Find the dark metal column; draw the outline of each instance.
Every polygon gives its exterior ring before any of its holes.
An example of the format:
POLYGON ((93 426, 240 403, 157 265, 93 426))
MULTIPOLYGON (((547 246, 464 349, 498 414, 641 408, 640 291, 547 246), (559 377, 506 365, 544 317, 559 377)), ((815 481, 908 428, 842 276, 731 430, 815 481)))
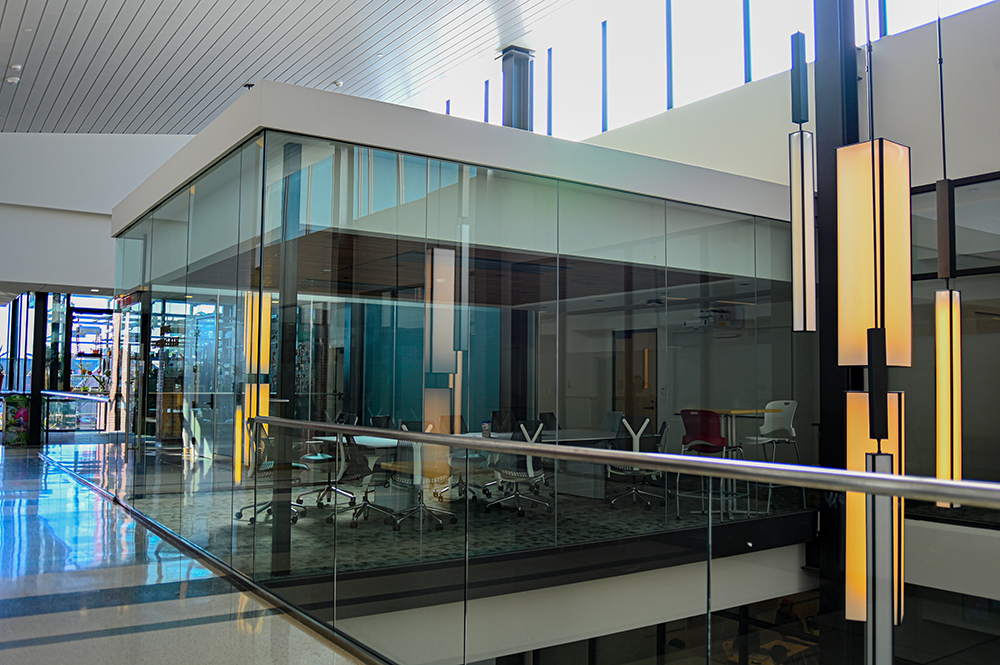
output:
MULTIPOLYGON (((297 298, 298 270, 298 245, 300 233, 301 144, 287 142, 283 147, 283 210, 278 282, 279 316, 279 338, 278 367, 272 369, 272 375, 277 378, 275 412, 284 418, 295 419, 298 305, 297 298)), ((274 461, 272 519, 272 552, 271 575, 287 575, 291 569, 290 555, 292 479, 292 432, 286 428, 277 428, 269 433, 273 438, 273 457, 274 461)), ((267 340, 262 340, 262 354, 267 347, 267 340)))
POLYGON ((502 52, 503 90, 503 110, 502 123, 506 126, 531 131, 533 127, 531 112, 533 107, 530 66, 532 55, 530 50, 516 46, 507 46, 502 52))
POLYGON ((42 446, 43 412, 43 397, 41 393, 45 388, 46 352, 46 328, 48 321, 47 309, 48 305, 48 292, 36 292, 34 300, 34 319, 32 349, 32 362, 30 378, 29 423, 27 446, 42 446))
MULTIPOLYGON (((837 232, 837 195, 836 148, 859 141, 858 120, 857 56, 854 38, 853 0, 814 0, 816 62, 815 67, 816 113, 818 286, 817 297, 819 343, 820 426, 819 461, 823 467, 846 469, 846 389, 864 387, 857 384, 862 372, 838 367, 837 232)), ((844 619, 844 535, 845 503, 843 494, 827 493, 822 497, 820 516, 821 531, 819 539, 821 640, 820 661, 823 665, 847 665, 863 662, 863 630, 844 619)))

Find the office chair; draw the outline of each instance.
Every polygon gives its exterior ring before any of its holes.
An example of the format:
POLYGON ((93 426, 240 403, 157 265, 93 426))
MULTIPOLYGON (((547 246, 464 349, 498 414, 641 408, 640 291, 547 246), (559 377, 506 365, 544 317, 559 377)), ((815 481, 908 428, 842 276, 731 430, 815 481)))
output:
MULTIPOLYGON (((478 496, 472 488, 477 487, 482 491, 482 487, 470 485, 462 474, 467 465, 481 465, 485 460, 485 456, 480 452, 464 448, 453 448, 451 454, 451 467, 458 479, 445 487, 436 489, 433 493, 434 497, 443 502, 453 489, 458 489, 458 499, 468 495, 471 501, 478 501, 478 496)), ((448 415, 440 417, 440 433, 463 435, 469 432, 464 416, 448 415)), ((489 496, 488 489, 485 494, 489 496)))
POLYGON ((393 422, 392 417, 388 415, 375 415, 370 418, 370 422, 372 427, 388 429, 395 429, 393 422))
MULTIPOLYGON (((262 438, 252 446, 250 452, 252 457, 249 467, 248 477, 259 478, 273 477, 274 471, 274 461, 269 459, 274 443, 274 437, 267 436, 262 438)), ((254 509, 254 514, 247 519, 249 524, 254 524, 261 513, 272 514, 273 498, 262 501, 256 501, 239 508, 235 514, 237 520, 242 519, 244 512, 250 509, 254 509)), ((300 516, 304 517, 307 513, 306 509, 291 502, 291 523, 296 524, 300 516)), ((310 468, 305 464, 297 462, 291 462, 293 472, 302 472, 310 468)), ((245 428, 249 437, 253 441, 253 433, 247 421, 245 428)), ((292 482, 299 481, 297 476, 292 482)))
MULTIPOLYGON (((679 412, 686 432, 681 441, 681 454, 695 453, 699 455, 728 454, 738 454, 741 459, 744 453, 738 445, 731 445, 722 434, 721 418, 716 411, 686 409, 679 412)), ((706 498, 711 499, 704 487, 704 477, 700 478, 702 487, 698 494, 682 494, 680 490, 681 473, 676 475, 677 516, 680 517, 680 496, 693 496, 701 499, 704 508, 706 498)), ((735 487, 731 498, 735 498, 735 487)), ((720 489, 720 500, 724 492, 720 489)), ((709 511, 712 506, 709 500, 709 511)))
POLYGON ((624 418, 624 413, 620 411, 607 411, 602 420, 599 430, 613 433, 617 433, 620 421, 624 418))
MULTIPOLYGON (((522 502, 541 504, 551 511, 550 504, 533 496, 526 496, 520 492, 520 485, 526 484, 536 497, 540 491, 539 487, 544 481, 544 470, 536 464, 532 456, 507 453, 491 454, 490 466, 494 471, 497 483, 502 487, 506 485, 512 487, 512 492, 486 505, 484 512, 488 513, 494 508, 501 509, 504 503, 509 501, 513 503, 517 511, 517 516, 522 518, 525 514, 522 502)), ((519 431, 513 433, 511 440, 535 443, 539 440, 543 426, 540 421, 523 421, 518 425, 519 431)))
MULTIPOLYGON (((350 506, 354 506, 356 502, 355 495, 337 487, 337 483, 341 480, 340 475, 335 479, 332 474, 338 472, 337 465, 338 457, 323 450, 328 447, 327 442, 319 441, 306 441, 305 444, 314 448, 314 450, 302 456, 302 460, 311 466, 327 473, 327 482, 321 488, 302 493, 296 498, 295 503, 299 505, 303 504, 305 495, 317 494, 316 503, 319 509, 325 507, 324 500, 330 501, 335 493, 347 498, 350 506)), ((348 414, 340 412, 334 422, 338 424, 356 425, 358 419, 355 414, 348 414)), ((333 452, 337 452, 336 447, 333 452)))
POLYGON ((543 429, 551 431, 560 429, 554 412, 544 412, 539 414, 539 419, 543 424, 543 429))
POLYGON ((443 520, 446 516, 451 524, 456 524, 458 520, 455 514, 441 509, 428 506, 424 500, 424 486, 449 481, 451 474, 450 466, 446 463, 432 462, 423 459, 423 443, 398 440, 396 451, 396 458, 393 462, 383 463, 382 467, 389 472, 389 483, 415 490, 418 502, 410 508, 393 514, 385 519, 385 523, 391 525, 394 531, 401 531, 401 522, 412 517, 418 519, 425 516, 434 521, 434 529, 443 531, 443 520))
MULTIPOLYGON (((776 458, 776 451, 779 444, 791 444, 795 453, 795 464, 801 464, 793 421, 795 412, 797 408, 797 400, 776 400, 766 404, 765 411, 779 409, 778 413, 764 413, 764 420, 759 429, 760 435, 756 436, 743 437, 740 441, 741 446, 761 446, 764 451, 764 459, 767 460, 767 445, 771 445, 771 455, 770 462, 774 463, 776 458)), ((768 483, 768 492, 767 514, 770 514, 774 484, 768 483)), ((802 488, 803 502, 803 508, 807 507, 805 488, 802 488)))
MULTIPOLYGON (((620 499, 630 497, 635 504, 640 500, 644 502, 646 510, 651 510, 652 506, 651 500, 658 500, 661 506, 665 506, 665 497, 651 492, 647 491, 648 482, 659 474, 654 471, 629 466, 607 465, 608 478, 624 478, 630 483, 627 487, 609 494, 606 498, 612 510, 620 499)), ((651 423, 648 417, 632 416, 621 419, 618 432, 612 444, 612 449, 636 452, 659 453, 658 446, 666 431, 666 422, 662 424, 659 433, 644 434, 651 423)))
POLYGON ((491 415, 491 431, 498 433, 515 432, 517 421, 512 411, 506 410, 494 410, 491 415))
POLYGON ((402 430, 414 432, 434 432, 434 425, 426 421, 413 420, 409 421, 401 421, 400 424, 402 430))
MULTIPOLYGON (((393 510, 373 503, 369 499, 369 493, 375 490, 366 481, 373 473, 365 454, 350 434, 339 437, 336 446, 337 455, 334 461, 336 468, 336 477, 334 482, 338 485, 343 484, 358 486, 362 489, 362 504, 357 506, 353 493, 347 506, 343 506, 336 509, 327 516, 326 521, 329 524, 334 522, 336 515, 348 511, 353 511, 349 527, 353 529, 358 527, 358 517, 369 520, 371 510, 391 518, 394 514, 393 510)), ((342 491, 338 486, 337 490, 342 491)))

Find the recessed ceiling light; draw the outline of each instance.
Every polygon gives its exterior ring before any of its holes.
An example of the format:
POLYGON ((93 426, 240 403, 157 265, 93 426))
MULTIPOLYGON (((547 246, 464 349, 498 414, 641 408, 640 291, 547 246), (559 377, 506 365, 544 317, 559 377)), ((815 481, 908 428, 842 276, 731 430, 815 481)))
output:
POLYGON ((335 82, 334 80, 334 85, 339 88, 340 86, 341 88, 344 84, 344 81, 342 80, 336 80, 335 82))
POLYGON ((15 76, 13 76, 5 78, 5 82, 9 84, 14 85, 18 84, 20 82, 20 78, 15 76))
POLYGON ((22 65, 18 64, 12 64, 14 65, 10 65, 10 69, 14 71, 21 71, 22 69, 22 65))
POLYGON ((375 55, 379 58, 383 57, 384 54, 381 52, 379 52, 375 55))
POLYGON ((328 272, 326 273, 332 272, 332 269, 322 269, 323 272, 328 272))
POLYGON ((99 289, 95 288, 90 289, 90 291, 94 293, 98 293, 99 291, 99 289))
POLYGON ((33 28, 29 27, 25 28, 24 27, 24 32, 28 33, 33 32, 33 28))
POLYGON ((189 299, 191 299, 195 296, 191 295, 186 295, 185 297, 189 299))

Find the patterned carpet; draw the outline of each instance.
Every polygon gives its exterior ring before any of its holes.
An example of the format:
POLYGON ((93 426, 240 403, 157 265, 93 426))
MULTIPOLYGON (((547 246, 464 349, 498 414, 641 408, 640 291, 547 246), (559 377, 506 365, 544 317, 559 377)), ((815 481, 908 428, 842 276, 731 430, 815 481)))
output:
MULTIPOLYGON (((350 529, 351 511, 338 514, 331 524, 326 521, 332 509, 316 509, 315 495, 304 498, 305 515, 289 526, 291 574, 300 575, 379 568, 524 550, 585 543, 706 525, 708 515, 692 513, 703 506, 698 498, 681 498, 681 514, 678 518, 673 474, 668 483, 671 493, 663 507, 656 502, 650 510, 624 499, 612 510, 604 500, 555 492, 559 477, 553 477, 537 497, 550 503, 551 512, 542 507, 527 507, 520 518, 512 508, 484 512, 485 496, 470 502, 453 492, 440 502, 425 489, 426 505, 454 512, 457 524, 445 523, 440 531, 429 518, 405 520, 396 532, 378 514, 350 529)), ((255 502, 253 488, 233 487, 232 467, 182 455, 160 455, 148 458, 145 489, 122 485, 121 479, 129 473, 124 445, 50 446, 45 451, 56 462, 121 496, 124 502, 245 573, 261 579, 271 576, 273 519, 264 512, 255 524, 248 523, 252 511, 244 508, 242 520, 233 519, 238 510, 255 502)), ((414 502, 407 489, 378 485, 371 500, 399 510, 414 502)), ((802 510, 802 491, 788 487, 774 488, 772 514, 802 510)), ((766 509, 767 488, 750 486, 750 509, 766 509)), ((725 519, 747 519, 748 500, 744 497, 732 502, 736 510, 725 519)), ((698 478, 683 476, 680 494, 696 493, 702 488, 698 478)), ((271 498, 270 484, 264 479, 256 496, 261 502, 271 498)), ((720 520, 718 499, 714 504, 713 523, 720 520)), ((491 480, 491 475, 481 474, 473 482, 491 480)), ((309 488, 293 488, 293 496, 309 488)), ((609 491, 622 485, 608 483, 609 491)), ((662 486, 650 490, 662 494, 662 486)), ((347 505, 340 497, 338 507, 347 505)))

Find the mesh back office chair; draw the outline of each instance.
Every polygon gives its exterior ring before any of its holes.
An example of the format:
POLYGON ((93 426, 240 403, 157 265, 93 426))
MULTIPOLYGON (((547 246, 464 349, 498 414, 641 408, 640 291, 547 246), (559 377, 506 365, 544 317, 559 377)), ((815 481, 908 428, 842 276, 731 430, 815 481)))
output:
POLYGON ((498 433, 515 432, 517 421, 512 411, 506 410, 494 410, 491 415, 491 430, 498 433))
MULTIPOLYGON (((256 479, 273 477, 275 462, 270 458, 273 452, 274 436, 264 436, 251 447, 250 471, 247 475, 256 479)), ((254 509, 254 513, 248 519, 248 524, 254 524, 261 513, 272 514, 273 504, 273 498, 262 501, 257 501, 239 508, 234 515, 237 520, 242 519, 244 512, 250 509, 254 509)), ((291 523, 295 524, 301 516, 305 516, 307 512, 305 508, 291 503, 291 523)), ((305 464, 298 462, 291 463, 293 473, 300 473, 310 468, 305 464)), ((250 441, 254 440, 253 433, 248 420, 244 425, 250 441)), ((298 477, 294 477, 293 483, 298 481, 298 477)))
MULTIPOLYGON (((680 412, 685 431, 681 441, 681 454, 715 455, 720 453, 724 456, 738 454, 741 459, 744 451, 737 445, 731 445, 722 434, 721 417, 716 411, 685 409, 680 412)), ((701 490, 696 493, 680 493, 681 473, 676 475, 677 516, 680 517, 680 496, 691 496, 700 498, 704 507, 706 499, 709 499, 708 507, 711 511, 711 498, 721 498, 728 493, 723 488, 711 496, 705 491, 704 476, 701 480, 701 490)), ((725 498, 733 500, 737 497, 734 484, 725 498)), ((749 497, 749 490, 745 496, 749 497)))
POLYGON ((334 482, 338 485, 344 484, 360 487, 362 494, 362 504, 357 505, 353 494, 347 506, 343 506, 332 511, 326 518, 326 522, 332 524, 339 513, 353 511, 349 527, 357 529, 359 516, 365 521, 369 519, 371 510, 391 518, 395 513, 391 510, 373 503, 369 499, 369 493, 375 490, 368 484, 373 471, 369 464, 368 457, 350 434, 339 437, 336 446, 336 456, 332 463, 336 468, 334 482))
MULTIPOLYGON (((501 509, 504 503, 509 501, 513 503, 519 517, 523 517, 525 513, 521 503, 526 502, 545 506, 548 510, 552 510, 550 504, 536 497, 540 492, 539 486, 544 482, 544 471, 532 456, 507 453, 492 454, 489 466, 494 470, 496 481, 502 488, 505 484, 511 488, 511 492, 502 497, 487 504, 484 511, 488 513, 494 508, 501 509), (526 496, 519 491, 522 484, 526 484, 535 496, 526 496)), ((539 440, 543 426, 541 421, 522 421, 511 437, 511 441, 525 441, 534 443, 539 440)))
MULTIPOLYGON (((770 462, 775 462, 777 448, 779 444, 791 444, 795 453, 795 464, 801 464, 793 421, 798 402, 794 400, 776 400, 766 404, 765 411, 778 409, 778 413, 764 413, 764 423, 759 428, 760 436, 743 437, 740 441, 741 446, 759 446, 763 448, 765 461, 767 459, 767 446, 771 445, 771 455, 770 462)), ((770 514, 774 484, 768 483, 768 494, 767 513, 770 514)), ((803 508, 807 507, 805 488, 802 488, 803 508)))
POLYGON ((425 516, 433 520, 435 530, 443 530, 443 518, 448 518, 450 524, 456 524, 458 520, 455 514, 441 509, 428 506, 424 500, 424 487, 428 485, 439 484, 449 481, 451 474, 450 466, 446 463, 430 461, 423 458, 423 443, 398 440, 396 451, 396 458, 393 462, 383 463, 383 467, 389 471, 389 483, 405 488, 414 490, 417 498, 416 504, 410 508, 396 513, 385 519, 385 523, 391 525, 394 531, 399 531, 403 521, 411 517, 419 519, 425 516))
MULTIPOLYGON (((661 506, 665 506, 665 496, 650 492, 646 489, 650 481, 657 476, 659 472, 628 466, 608 465, 607 470, 609 478, 622 478, 631 483, 626 487, 608 495, 606 499, 612 509, 619 500, 630 496, 633 503, 644 502, 645 510, 650 510, 652 506, 651 500, 657 500, 661 506)), ((649 432, 650 421, 648 417, 630 416, 621 421, 618 432, 612 443, 612 449, 625 451, 653 453, 660 452, 659 446, 666 432, 666 421, 662 424, 659 432, 649 432)))
POLYGON ((371 426, 373 427, 387 429, 395 429, 391 416, 387 415, 373 415, 370 420, 371 426))
POLYGON ((619 424, 624 417, 624 413, 620 411, 607 411, 602 420, 599 430, 613 433, 617 433, 619 428, 619 424))

